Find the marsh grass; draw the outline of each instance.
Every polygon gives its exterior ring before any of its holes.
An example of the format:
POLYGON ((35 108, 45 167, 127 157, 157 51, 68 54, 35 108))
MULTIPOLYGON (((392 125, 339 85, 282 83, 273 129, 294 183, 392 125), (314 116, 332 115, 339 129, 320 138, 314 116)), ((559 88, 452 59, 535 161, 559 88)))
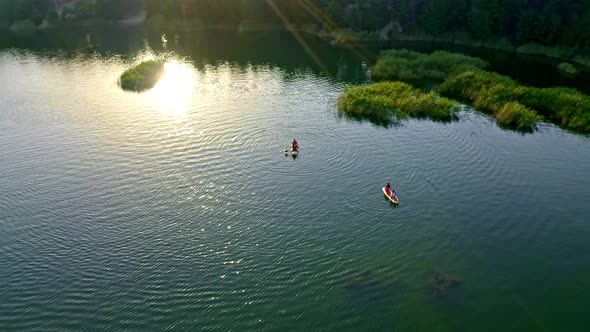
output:
POLYGON ((443 95, 461 99, 471 101, 476 108, 482 111, 494 114, 499 123, 511 127, 524 130, 534 128, 536 122, 543 117, 569 129, 585 132, 590 131, 590 97, 574 89, 557 87, 553 88, 539 88, 524 86, 509 78, 498 74, 479 70, 469 70, 453 76, 439 86, 439 92, 443 95))
POLYGON ((338 98, 338 107, 339 111, 351 117, 358 119, 367 119, 375 123, 386 125, 401 119, 409 117, 428 118, 439 121, 451 121, 454 117, 454 113, 457 103, 441 96, 434 92, 424 92, 405 83, 399 82, 383 82, 374 84, 350 87, 338 98))
POLYGON ((139 91, 150 89, 157 83, 164 73, 164 65, 165 61, 161 60, 149 60, 141 63, 125 71, 120 78, 120 85, 124 90, 139 91))
MULTIPOLYGON (((585 95, 574 89, 557 87, 553 88, 538 88, 525 86, 508 77, 486 70, 488 63, 480 59, 459 54, 440 51, 427 54, 402 49, 382 52, 372 71, 373 80, 380 82, 387 81, 402 81, 421 88, 435 90, 443 96, 472 103, 476 109, 493 115, 501 126, 526 131, 534 130, 537 122, 544 118, 568 129, 584 132, 590 132, 590 96, 585 95)), ((407 90, 401 91, 398 85, 395 90, 385 85, 371 90, 365 87, 359 92, 349 94, 348 99, 360 98, 358 109, 346 112, 352 114, 365 114, 375 118, 379 118, 378 109, 387 110, 394 108, 397 116, 404 115, 406 109, 412 109, 406 105, 392 105, 389 99, 407 95, 407 90), (382 106, 374 107, 381 100, 382 106)), ((439 110, 426 111, 421 109, 410 114, 417 116, 426 114, 433 119, 440 119, 439 110)), ((531 53, 548 50, 541 45, 530 44, 520 50, 531 53)), ((576 68, 567 63, 562 63, 559 68, 570 73, 576 72, 576 68)), ((380 114, 386 119, 388 114, 380 114)), ((565 48, 561 54, 568 53, 565 48)), ((421 91, 421 95, 430 95, 421 91)))
POLYGON ((590 132, 590 96, 583 94, 575 89, 559 87, 547 88, 540 88, 526 87, 526 92, 521 102, 528 107, 533 109, 562 127, 582 132, 590 132))
POLYGON ((448 78, 451 74, 473 68, 485 69, 490 65, 481 59, 460 54, 443 51, 437 51, 430 54, 426 54, 403 49, 401 50, 390 50, 382 52, 377 62, 372 70, 372 77, 374 81, 401 81, 424 87, 434 83, 435 84, 441 83, 448 78))

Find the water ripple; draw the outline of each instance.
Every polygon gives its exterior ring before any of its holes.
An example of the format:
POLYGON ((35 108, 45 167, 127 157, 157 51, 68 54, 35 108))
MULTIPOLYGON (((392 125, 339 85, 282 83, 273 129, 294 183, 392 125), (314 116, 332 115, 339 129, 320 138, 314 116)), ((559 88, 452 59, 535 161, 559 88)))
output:
MULTIPOLYGON (((288 70, 272 64, 240 65, 228 60, 211 65, 180 62, 177 67, 195 83, 177 90, 160 87, 147 94, 126 93, 116 86, 117 75, 132 61, 115 58, 70 59, 1 53, 0 64, 0 135, 0 330, 159 329, 218 330, 395 330, 433 329, 422 317, 449 317, 483 305, 501 312, 507 295, 530 287, 562 284, 574 274, 573 293, 586 294, 587 276, 581 267, 587 260, 587 249, 588 179, 590 156, 588 140, 544 124, 536 134, 524 135, 499 129, 491 119, 467 109, 457 122, 446 124, 411 119, 391 129, 337 118, 334 107, 343 85, 305 69, 288 70), (464 276, 466 286, 446 299, 432 299, 424 288, 432 265, 464 276), (402 203, 396 207, 388 203, 380 189, 386 181, 394 184, 402 203), (301 153, 296 159, 284 155, 284 149, 294 137, 301 143, 301 153), (541 266, 553 271, 541 271, 552 283, 540 283, 526 274, 541 266)), ((478 313, 468 319, 494 324, 478 313)), ((568 308, 575 317, 583 305, 568 308)))

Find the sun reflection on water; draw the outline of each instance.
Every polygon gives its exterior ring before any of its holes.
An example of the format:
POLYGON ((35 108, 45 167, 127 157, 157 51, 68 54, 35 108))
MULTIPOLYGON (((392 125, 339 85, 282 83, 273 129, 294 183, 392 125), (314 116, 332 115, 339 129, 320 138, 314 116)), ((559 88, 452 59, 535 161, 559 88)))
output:
POLYGON ((165 63, 165 73, 155 87, 147 93, 147 97, 151 99, 156 108, 164 113, 177 116, 184 114, 188 111, 189 105, 193 91, 194 84, 193 71, 190 65, 185 63, 171 62, 165 63))

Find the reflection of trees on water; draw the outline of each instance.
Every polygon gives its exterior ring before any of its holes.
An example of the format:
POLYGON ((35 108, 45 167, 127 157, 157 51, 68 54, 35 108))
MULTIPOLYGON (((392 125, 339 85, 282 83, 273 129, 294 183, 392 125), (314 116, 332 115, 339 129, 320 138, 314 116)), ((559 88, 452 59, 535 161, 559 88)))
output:
POLYGON ((70 55, 74 55, 93 54, 97 56, 109 56, 113 54, 122 55, 130 55, 137 52, 143 48, 145 35, 143 29, 135 28, 119 28, 106 25, 99 25, 90 27, 60 28, 51 28, 46 30, 28 34, 8 34, 0 36, 0 50, 4 48, 13 48, 30 51, 41 55, 55 53, 70 55))
POLYGON ((368 61, 344 48, 331 46, 313 35, 306 36, 306 44, 313 49, 315 57, 310 56, 303 46, 287 32, 262 32, 242 33, 226 31, 192 31, 194 32, 166 34, 168 42, 163 49, 160 35, 154 34, 147 34, 148 46, 156 52, 170 52, 178 56, 190 59, 198 69, 203 69, 207 66, 216 66, 230 64, 233 68, 255 70, 260 67, 280 67, 285 73, 285 78, 298 75, 303 72, 312 72, 317 75, 333 79, 357 82, 366 80, 366 69, 362 65, 363 61, 368 61))
POLYGON ((300 34, 309 49, 313 50, 315 58, 289 33, 284 31, 250 32, 241 32, 217 30, 203 31, 155 31, 137 27, 98 26, 61 29, 49 29, 45 31, 28 34, 0 34, 0 49, 12 48, 34 52, 42 56, 59 54, 61 56, 86 56, 111 58, 115 56, 124 60, 133 61, 140 55, 151 52, 155 54, 169 53, 175 56, 185 58, 199 68, 203 69, 205 65, 231 64, 232 68, 249 68, 253 70, 262 66, 279 67, 287 79, 295 77, 302 72, 310 72, 333 80, 351 83, 365 82, 370 64, 379 47, 404 48, 426 52, 440 49, 463 53, 482 58, 491 63, 493 70, 516 79, 520 82, 534 86, 558 85, 572 87, 585 92, 590 92, 590 75, 580 75, 575 79, 564 78, 558 71, 553 63, 540 59, 517 58, 513 53, 494 51, 490 52, 483 49, 429 42, 393 42, 389 45, 375 45, 370 49, 366 46, 333 46, 311 34, 300 34), (166 48, 162 42, 162 34, 166 34, 166 48))
POLYGON ((193 64, 199 71, 228 65, 234 70, 243 71, 256 71, 260 69, 279 68, 285 80, 291 80, 303 74, 312 73, 326 78, 353 83, 367 81, 367 65, 362 65, 370 60, 365 59, 346 48, 332 46, 312 35, 305 35, 307 46, 313 50, 315 57, 311 57, 301 45, 287 32, 262 32, 242 33, 230 31, 195 31, 180 33, 166 33, 166 44, 162 42, 163 32, 153 32, 140 28, 95 27, 75 29, 56 29, 24 37, 0 39, 0 46, 7 48, 16 48, 34 52, 42 56, 59 54, 66 57, 81 57, 86 56, 112 58, 114 56, 131 61, 147 53, 166 55, 185 59, 193 64))

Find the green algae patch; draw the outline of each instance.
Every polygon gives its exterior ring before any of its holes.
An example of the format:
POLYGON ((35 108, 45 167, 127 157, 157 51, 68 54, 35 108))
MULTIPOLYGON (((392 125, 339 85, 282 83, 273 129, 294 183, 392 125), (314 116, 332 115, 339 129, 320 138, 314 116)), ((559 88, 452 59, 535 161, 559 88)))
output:
POLYGON ((164 67, 165 61, 161 60, 149 60, 141 63, 125 71, 120 78, 120 84, 122 89, 132 91, 141 92, 153 88, 163 75, 165 71, 164 67))
POLYGON ((342 113, 348 116, 359 119, 366 119, 376 123, 386 125, 397 119, 409 117, 429 118, 434 120, 443 121, 449 121, 453 119, 456 102, 443 97, 434 92, 425 92, 408 84, 400 82, 382 82, 374 84, 350 87, 338 98, 338 110, 342 113))

